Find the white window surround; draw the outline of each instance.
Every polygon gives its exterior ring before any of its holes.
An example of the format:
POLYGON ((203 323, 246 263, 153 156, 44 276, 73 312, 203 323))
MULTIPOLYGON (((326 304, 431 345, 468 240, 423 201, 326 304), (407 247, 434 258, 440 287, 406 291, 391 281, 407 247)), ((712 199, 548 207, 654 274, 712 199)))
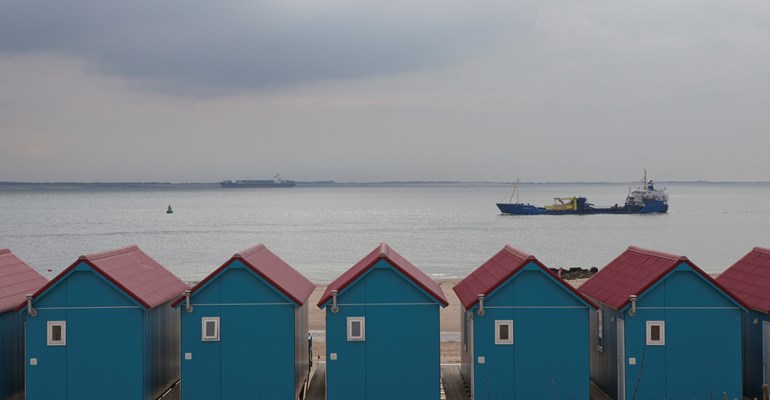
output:
POLYGON ((599 352, 603 352, 603 327, 603 310, 599 309, 596 313, 597 321, 597 349, 599 352))
POLYGON ((47 346, 66 346, 66 321, 47 321, 47 346), (54 329, 58 327, 58 334, 54 336, 54 329), (58 338, 53 337, 58 335, 58 338))
POLYGON ((646 345, 652 345, 661 346, 665 345, 665 321, 646 321, 646 345), (657 335, 657 338, 652 337, 657 335))
POLYGON ((511 345, 514 343, 513 328, 513 320, 495 320, 495 345, 511 345))
POLYGON ((202 317, 201 320, 202 321, 201 328, 201 337, 202 341, 220 341, 220 317, 202 317))
POLYGON ((347 317, 347 341, 365 341, 365 317, 347 317))

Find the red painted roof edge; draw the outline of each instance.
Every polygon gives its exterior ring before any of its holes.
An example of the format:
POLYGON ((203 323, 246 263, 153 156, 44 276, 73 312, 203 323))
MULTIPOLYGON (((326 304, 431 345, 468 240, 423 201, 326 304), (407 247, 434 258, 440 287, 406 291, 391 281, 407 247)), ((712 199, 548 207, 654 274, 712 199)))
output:
MULTIPOLYGON (((390 254, 391 248, 384 242, 379 245, 378 255, 370 262, 351 277, 343 282, 341 280, 345 273, 328 285, 324 293, 317 304, 319 308, 331 299, 331 291, 334 290, 342 291, 350 284, 355 281, 367 272, 374 265, 381 260, 385 260, 405 276, 410 278, 411 281, 435 299, 445 307, 449 304, 439 285, 439 293, 436 293, 432 290, 424 285, 408 273, 400 266, 396 262, 391 259, 390 254)), ((420 270, 415 267, 415 269, 420 270)))
MULTIPOLYGON (((200 281, 190 289, 191 293, 195 292, 207 284, 211 280, 216 276, 223 270, 225 269, 233 262, 237 259, 241 259, 233 256, 211 273, 202 280, 200 281)), ((179 297, 169 306, 174 308, 181 303, 184 299, 184 293, 181 293, 179 297)))
MULTIPOLYGON (((752 251, 754 251, 770 255, 770 249, 768 248, 766 248, 757 246, 753 248, 752 251)), ((1 250, 0 253, 2 252, 1 250)))
MULTIPOLYGON (((720 277, 725 276, 725 274, 733 268, 742 263, 745 258, 756 252, 762 253, 770 256, 770 249, 762 247, 754 247, 751 251, 743 256, 737 261, 734 263, 721 274, 720 273, 720 277)), ((735 299, 744 304, 744 301, 739 296, 732 294, 726 286, 723 290, 727 290, 732 296, 735 299)), ((764 310, 758 310, 751 307, 746 303, 745 305, 748 310, 754 310, 770 314, 770 309, 764 310)), ((721 285, 720 280, 715 278, 715 283, 721 285)))
MULTIPOLYGON (((556 279, 560 284, 575 294, 593 308, 598 309, 597 305, 587 297, 580 292, 565 280, 554 273, 534 256, 527 253, 510 245, 506 245, 503 250, 505 250, 523 259, 521 263, 492 286, 483 294, 487 296, 508 280, 530 262, 535 263, 540 268, 552 277, 556 279)), ((466 310, 468 310, 478 303, 478 297, 468 304, 463 304, 466 310)), ((457 290, 455 289, 462 281, 453 287, 453 289, 457 295, 457 290)))
MULTIPOLYGON (((60 281, 62 279, 73 269, 79 264, 83 262, 90 266, 95 271, 132 298, 145 308, 150 310, 152 307, 141 299, 137 297, 134 293, 128 290, 122 285, 116 281, 86 258, 91 256, 80 256, 77 260, 51 280, 46 283, 46 284, 33 294, 33 299, 38 297, 60 281)), ((16 308, 16 312, 23 310, 26 306, 26 300, 16 308)), ((97 254, 105 254, 109 252, 99 253, 97 254)))
MULTIPOLYGON (((303 306, 307 299, 302 300, 290 293, 284 288, 249 262, 244 258, 247 256, 263 250, 269 251, 263 244, 259 244, 243 252, 246 256, 242 256, 240 252, 234 255, 234 259, 238 259, 255 273, 269 283, 273 287, 277 289, 292 301, 299 306, 303 306)), ((285 263, 279 256, 274 256, 276 257, 285 263)))
POLYGON ((743 300, 736 296, 729 290, 721 284, 715 279, 692 262, 688 260, 688 264, 697 272, 702 276, 725 294, 731 299, 747 311, 751 309, 743 300))
MULTIPOLYGON (((260 271, 256 267, 246 260, 246 257, 263 250, 268 250, 263 244, 258 244, 247 249, 234 254, 231 258, 210 274, 191 288, 191 293, 194 293, 205 285, 221 272, 232 264, 236 260, 240 261, 256 274, 269 283, 273 287, 277 289, 292 301, 299 306, 303 306, 307 299, 303 300, 297 298, 260 271)), ((169 306, 173 308, 177 306, 184 300, 183 294, 169 306)))
POLYGON ((11 253, 10 249, 4 248, 0 248, 0 255, 2 254, 6 254, 11 253))

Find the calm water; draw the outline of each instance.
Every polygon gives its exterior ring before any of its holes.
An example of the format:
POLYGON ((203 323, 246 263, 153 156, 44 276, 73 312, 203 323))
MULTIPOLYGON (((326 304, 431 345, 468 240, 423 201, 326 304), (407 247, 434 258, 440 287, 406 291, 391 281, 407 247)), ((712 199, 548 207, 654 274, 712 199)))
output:
MULTIPOLYGON (((602 267, 631 244, 685 255, 706 271, 722 271, 755 246, 770 247, 770 184, 681 184, 668 186, 671 208, 667 215, 523 216, 501 216, 495 206, 509 191, 509 187, 492 186, 308 188, 299 187, 290 189, 102 190, 0 191, 0 248, 6 247, 50 278, 73 262, 80 255, 135 244, 186 281, 199 280, 228 259, 233 253, 261 242, 314 282, 330 282, 384 240, 433 278, 462 277, 509 243, 536 256, 550 267, 602 267), (164 213, 169 203, 174 207, 174 215, 164 213)), ((522 185, 522 201, 540 205, 551 202, 552 197, 583 195, 599 206, 623 202, 629 185, 522 185)))

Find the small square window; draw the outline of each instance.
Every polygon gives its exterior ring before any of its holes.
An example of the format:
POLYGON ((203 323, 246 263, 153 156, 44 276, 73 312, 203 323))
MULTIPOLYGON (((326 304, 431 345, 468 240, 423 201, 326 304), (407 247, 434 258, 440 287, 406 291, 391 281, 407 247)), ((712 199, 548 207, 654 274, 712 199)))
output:
POLYGON ((646 321, 646 345, 665 345, 665 321, 646 321))
POLYGON ((347 341, 365 341, 365 317, 347 317, 347 341))
POLYGON ((50 346, 66 346, 66 321, 47 321, 47 344, 50 346))
POLYGON ((202 341, 220 341, 220 317, 202 317, 202 341))
POLYGON ((508 344, 513 344, 513 320, 495 320, 495 344, 499 344, 503 345, 508 344))

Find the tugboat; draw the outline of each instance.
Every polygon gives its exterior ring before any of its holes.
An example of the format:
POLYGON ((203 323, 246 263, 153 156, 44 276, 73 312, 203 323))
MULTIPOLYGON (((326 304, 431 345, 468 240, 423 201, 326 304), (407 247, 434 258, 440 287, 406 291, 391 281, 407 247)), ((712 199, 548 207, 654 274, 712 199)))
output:
POLYGON ((553 204, 540 207, 518 201, 519 179, 515 182, 513 191, 507 203, 496 203, 502 214, 525 215, 539 215, 543 214, 550 215, 577 214, 635 214, 666 213, 668 209, 668 195, 665 188, 661 189, 656 189, 652 180, 647 181, 647 171, 644 169, 644 176, 641 182, 641 186, 634 190, 630 189, 625 202, 622 206, 617 204, 609 207, 597 207, 587 201, 586 197, 573 197, 555 198, 553 204), (517 202, 513 202, 514 193, 517 197, 517 202))

